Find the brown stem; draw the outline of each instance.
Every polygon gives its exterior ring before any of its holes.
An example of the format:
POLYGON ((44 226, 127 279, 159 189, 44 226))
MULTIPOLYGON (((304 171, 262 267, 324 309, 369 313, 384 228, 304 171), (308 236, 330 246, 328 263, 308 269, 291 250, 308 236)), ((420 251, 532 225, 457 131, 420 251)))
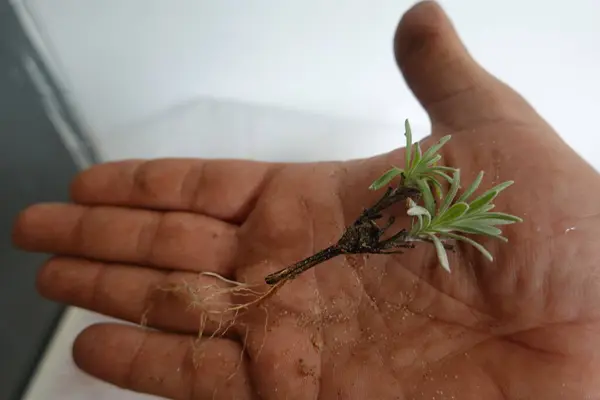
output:
POLYGON ((270 285, 275 284, 283 280, 292 279, 301 273, 315 266, 332 258, 342 254, 342 250, 336 245, 334 245, 322 250, 317 253, 302 260, 289 267, 283 269, 277 272, 270 274, 265 277, 265 282, 270 285))
POLYGON ((265 282, 271 286, 285 280, 292 279, 303 272, 317 265, 341 254, 359 254, 363 253, 376 254, 384 254, 383 250, 387 249, 413 247, 405 242, 407 232, 404 230, 394 235, 388 240, 381 241, 381 236, 393 224, 393 219, 389 220, 387 225, 382 228, 378 227, 374 220, 382 217, 381 212, 396 203, 409 198, 418 198, 420 194, 417 188, 400 186, 395 188, 389 187, 381 198, 372 206, 364 210, 360 216, 345 230, 337 244, 329 247, 293 265, 265 277, 265 282))
POLYGON ((372 206, 364 211, 362 217, 372 218, 395 203, 411 198, 417 198, 420 196, 420 192, 417 188, 400 186, 396 188, 389 187, 380 199, 372 206))

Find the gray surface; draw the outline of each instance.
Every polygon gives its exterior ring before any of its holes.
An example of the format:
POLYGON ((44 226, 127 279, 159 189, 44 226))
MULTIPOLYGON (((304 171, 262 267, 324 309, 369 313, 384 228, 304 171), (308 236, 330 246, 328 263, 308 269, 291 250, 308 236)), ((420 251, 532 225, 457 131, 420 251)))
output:
POLYGON ((11 227, 18 212, 30 204, 42 201, 60 201, 67 200, 69 182, 77 171, 77 167, 47 116, 39 96, 22 65, 22 56, 34 54, 7 0, 0 0, 0 183, 2 187, 0 194, 0 400, 19 398, 29 379, 62 311, 62 306, 42 299, 35 291, 35 274, 47 256, 21 252, 14 249, 11 243, 11 227))

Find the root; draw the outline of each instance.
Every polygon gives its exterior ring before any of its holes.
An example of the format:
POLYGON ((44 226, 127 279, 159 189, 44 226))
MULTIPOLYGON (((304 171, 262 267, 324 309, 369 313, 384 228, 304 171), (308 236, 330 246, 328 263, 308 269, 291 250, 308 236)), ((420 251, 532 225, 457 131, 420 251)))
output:
MULTIPOLYGON (((265 291, 260 290, 265 284, 248 284, 231 280, 211 272, 201 272, 199 276, 209 276, 219 280, 228 285, 224 287, 216 284, 212 284, 200 286, 184 281, 179 284, 174 284, 167 287, 161 287, 159 290, 172 293, 184 298, 187 303, 188 309, 198 310, 203 314, 219 316, 222 320, 228 314, 233 314, 231 319, 235 320, 242 311, 246 311, 252 307, 259 305, 271 296, 285 284, 285 280, 275 285, 271 286, 265 291), (229 301, 230 297, 240 301, 239 303, 229 301)), ((230 328, 231 322, 227 322, 222 329, 226 330, 230 328)))
POLYGON ((239 371, 244 360, 244 355, 246 351, 248 338, 249 334, 249 329, 246 327, 244 339, 242 341, 242 346, 243 346, 240 352, 240 356, 235 369, 227 378, 225 381, 226 382, 230 381, 239 371))
POLYGON ((229 313, 233 313, 235 318, 241 311, 246 311, 253 306, 258 306, 278 291, 285 283, 284 281, 272 286, 265 292, 258 290, 265 285, 252 285, 227 279, 217 274, 209 272, 204 272, 199 275, 210 276, 220 280, 230 285, 226 287, 220 287, 216 285, 208 285, 198 288, 193 288, 186 284, 185 287, 191 299, 190 307, 199 309, 209 314, 214 314, 223 315, 229 313), (219 301, 219 297, 227 297, 228 295, 234 298, 249 300, 236 304, 219 301), (202 298, 201 292, 211 292, 211 294, 202 298))
MULTIPOLYGON (((255 357, 259 357, 264 347, 268 330, 269 314, 265 301, 272 297, 289 279, 283 280, 273 285, 266 285, 262 282, 255 284, 239 282, 224 277, 214 272, 200 272, 197 277, 214 277, 215 281, 209 284, 200 284, 186 280, 164 286, 157 287, 152 291, 164 294, 148 301, 149 305, 142 315, 140 325, 148 326, 148 318, 157 301, 165 301, 164 295, 172 295, 199 318, 197 335, 192 340, 192 364, 195 369, 200 368, 204 355, 203 345, 210 339, 224 336, 235 326, 235 330, 244 336, 239 338, 243 346, 234 371, 225 379, 225 385, 239 372, 244 360, 250 338, 252 325, 241 321, 242 316, 251 311, 259 310, 265 314, 263 334, 255 357), (209 324, 211 333, 207 332, 209 324)), ((216 395, 218 387, 213 394, 216 395)))
MULTIPOLYGON (((276 293, 288 280, 283 280, 274 285, 267 286, 263 283, 255 284, 244 283, 228 279, 214 272, 201 272, 198 276, 210 277, 220 282, 200 285, 187 280, 155 288, 159 292, 172 294, 183 301, 188 310, 198 313, 198 333, 194 343, 194 356, 193 364, 197 367, 201 357, 201 345, 204 340, 225 336, 235 324, 241 325, 240 318, 246 313, 257 308, 265 312, 265 317, 263 341, 259 349, 259 354, 264 344, 264 337, 266 337, 268 320, 268 310, 263 303, 276 293), (217 326, 211 328, 211 335, 206 334, 208 322, 217 326)), ((148 325, 148 316, 153 307, 153 300, 142 315, 140 324, 144 326, 148 325)), ((249 333, 249 327, 245 326, 244 346, 249 333)))

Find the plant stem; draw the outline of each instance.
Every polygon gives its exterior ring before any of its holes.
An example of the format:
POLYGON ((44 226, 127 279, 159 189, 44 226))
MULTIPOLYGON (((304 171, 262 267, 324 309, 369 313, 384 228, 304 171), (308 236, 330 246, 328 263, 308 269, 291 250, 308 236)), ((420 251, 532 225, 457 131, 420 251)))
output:
POLYGON ((408 198, 412 198, 415 200, 420 196, 420 192, 417 188, 405 186, 400 186, 395 188, 389 187, 381 198, 372 206, 364 211, 362 217, 368 217, 371 219, 382 211, 388 208, 392 205, 408 198))
POLYGON ((298 262, 291 266, 277 272, 271 274, 265 277, 265 282, 270 285, 272 285, 284 280, 292 279, 301 273, 315 266, 316 265, 342 254, 343 252, 339 246, 333 245, 318 252, 298 262))
POLYGON ((380 240, 384 233, 391 226, 392 220, 383 228, 378 227, 374 221, 382 217, 381 212, 394 204, 409 198, 417 198, 420 193, 417 188, 400 186, 396 188, 389 187, 381 198, 372 206, 364 210, 362 214, 349 226, 345 229, 340 239, 336 244, 326 248, 311 256, 277 272, 271 274, 265 277, 265 282, 270 285, 276 284, 281 281, 292 279, 307 270, 330 259, 342 254, 385 254, 385 249, 413 247, 411 243, 406 243, 407 232, 404 230, 394 235, 388 240, 380 240))

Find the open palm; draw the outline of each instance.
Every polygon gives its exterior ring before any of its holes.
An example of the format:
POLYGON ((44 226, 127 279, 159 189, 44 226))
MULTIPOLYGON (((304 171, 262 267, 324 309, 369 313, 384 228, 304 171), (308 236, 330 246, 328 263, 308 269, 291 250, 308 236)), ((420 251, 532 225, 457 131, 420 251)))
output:
POLYGON ((284 286, 260 307, 240 317, 224 335, 218 318, 203 319, 181 293, 165 292, 156 297, 155 287, 184 283, 210 296, 210 285, 227 285, 201 272, 215 272, 235 281, 261 283, 264 277, 335 242, 348 224, 380 195, 366 190, 370 183, 391 165, 402 165, 404 149, 366 160, 301 164, 276 164, 228 160, 180 160, 128 161, 99 165, 81 174, 73 184, 73 204, 41 204, 24 211, 15 226, 15 242, 24 249, 58 254, 41 269, 38 286, 46 297, 137 323, 144 317, 152 330, 127 325, 103 324, 90 327, 79 336, 74 347, 74 359, 83 370, 124 388, 180 399, 600 399, 600 381, 594 375, 600 368, 600 283, 597 268, 600 257, 600 176, 568 147, 519 95, 487 73, 470 58, 440 7, 426 1, 409 10, 400 23, 395 43, 397 60, 407 82, 432 119, 433 132, 423 145, 433 144, 439 135, 452 134, 453 138, 443 151, 445 163, 461 169, 464 182, 472 180, 480 170, 486 171, 483 187, 509 179, 517 182, 496 201, 498 209, 522 217, 526 222, 510 226, 504 231, 510 242, 486 242, 496 259, 490 263, 472 248, 459 246, 450 257, 451 275, 439 267, 432 247, 424 244, 403 254, 337 257, 308 271, 284 286), (205 337, 195 346, 200 328, 205 337))

